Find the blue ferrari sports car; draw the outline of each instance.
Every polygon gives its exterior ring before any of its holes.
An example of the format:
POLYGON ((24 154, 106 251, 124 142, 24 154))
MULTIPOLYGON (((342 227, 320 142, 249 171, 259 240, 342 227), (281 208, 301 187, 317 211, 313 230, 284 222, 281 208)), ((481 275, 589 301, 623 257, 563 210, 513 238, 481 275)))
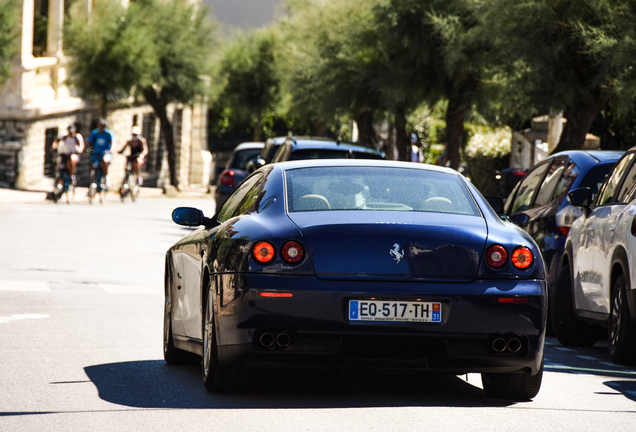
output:
POLYGON ((204 386, 211 392, 237 391, 249 387, 259 367, 314 367, 395 371, 401 373, 442 372, 454 374, 481 373, 484 392, 491 397, 526 400, 538 394, 542 378, 547 299, 544 265, 536 244, 520 227, 501 219, 474 186, 464 176, 448 168, 394 161, 342 159, 338 160, 306 160, 269 164, 255 171, 240 185, 212 218, 197 208, 174 209, 173 221, 182 226, 198 227, 167 251, 165 272, 164 355, 167 364, 201 363, 204 386))

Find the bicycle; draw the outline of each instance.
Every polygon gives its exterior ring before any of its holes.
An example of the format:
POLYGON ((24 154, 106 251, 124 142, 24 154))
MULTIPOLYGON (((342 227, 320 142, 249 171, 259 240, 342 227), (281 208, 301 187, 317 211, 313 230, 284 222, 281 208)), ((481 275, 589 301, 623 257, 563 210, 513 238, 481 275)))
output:
POLYGON ((66 201, 68 205, 72 201, 72 197, 69 197, 69 193, 72 196, 74 192, 73 178, 68 170, 62 154, 57 154, 57 171, 54 183, 54 188, 52 196, 53 203, 57 203, 64 193, 66 196, 66 201))
POLYGON ((132 165, 132 160, 133 160, 139 157, 139 154, 134 154, 129 157, 127 162, 125 175, 122 184, 120 188, 120 197, 122 204, 124 201, 126 196, 130 195, 132 201, 135 202, 138 197, 140 188, 138 182, 138 175, 133 174, 132 165))
POLYGON ((88 196, 89 204, 92 204, 94 199, 98 194, 100 203, 103 203, 104 194, 107 189, 106 180, 106 176, 103 174, 100 161, 93 162, 91 154, 91 169, 89 177, 89 187, 88 196))

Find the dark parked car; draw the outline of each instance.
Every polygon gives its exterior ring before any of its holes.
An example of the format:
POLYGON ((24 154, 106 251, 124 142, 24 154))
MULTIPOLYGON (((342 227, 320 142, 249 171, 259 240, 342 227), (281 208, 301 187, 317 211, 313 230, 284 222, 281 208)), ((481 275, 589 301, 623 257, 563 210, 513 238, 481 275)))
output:
POLYGON ((215 192, 216 207, 218 211, 221 207, 229 195, 233 192, 237 185, 241 183, 249 174, 246 169, 248 162, 260 154, 264 146, 263 142, 246 142, 238 145, 227 163, 224 170, 218 177, 215 192))
POLYGON ((480 373, 487 396, 516 399, 533 398, 541 387, 547 299, 544 268, 538 247, 528 234, 509 222, 503 222, 473 185, 455 170, 428 165, 379 160, 329 159, 268 164, 251 175, 237 188, 213 220, 194 208, 176 208, 172 220, 183 226, 201 226, 167 250, 165 275, 164 356, 169 365, 201 362, 204 387, 213 392, 238 390, 253 382, 254 367, 299 365, 326 368, 446 372, 454 374, 480 373))
POLYGON ((268 163, 270 163, 279 146, 284 143, 287 137, 274 137, 266 140, 265 144, 259 155, 258 155, 253 159, 248 162, 246 170, 250 173, 254 172, 256 169, 260 168, 268 163))
POLYGON ((306 137, 302 138, 288 137, 284 143, 279 147, 276 153, 272 158, 271 163, 294 160, 311 159, 384 159, 384 155, 379 151, 371 148, 356 144, 342 142, 326 138, 316 138, 306 137))
POLYGON ((539 246, 546 265, 548 286, 551 295, 560 268, 566 239, 572 223, 582 214, 581 208, 570 205, 566 197, 569 190, 588 186, 594 195, 598 192, 599 188, 608 173, 624 152, 623 151, 573 151, 558 153, 547 158, 533 167, 517 185, 508 197, 504 207, 504 213, 510 217, 511 221, 529 233, 539 246))

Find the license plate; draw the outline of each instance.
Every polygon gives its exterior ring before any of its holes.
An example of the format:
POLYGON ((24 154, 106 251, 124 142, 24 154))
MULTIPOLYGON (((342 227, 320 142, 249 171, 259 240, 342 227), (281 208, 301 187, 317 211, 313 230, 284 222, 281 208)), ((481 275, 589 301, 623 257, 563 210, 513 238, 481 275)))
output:
POLYGON ((402 322, 441 322, 441 303, 437 302, 388 301, 366 300, 351 300, 349 303, 349 317, 350 321, 379 321, 402 322))

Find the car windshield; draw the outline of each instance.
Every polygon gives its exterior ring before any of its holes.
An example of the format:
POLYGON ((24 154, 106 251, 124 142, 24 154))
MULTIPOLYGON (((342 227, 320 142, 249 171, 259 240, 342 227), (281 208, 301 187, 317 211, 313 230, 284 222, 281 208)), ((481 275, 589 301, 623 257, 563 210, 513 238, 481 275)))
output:
POLYGON ((245 149, 234 152, 234 156, 229 168, 239 169, 242 170, 246 170, 247 163, 252 159, 258 156, 261 152, 261 148, 252 148, 248 149, 245 149))
POLYGON ((300 149, 295 151, 290 155, 289 160, 322 159, 382 159, 382 156, 377 154, 372 153, 360 152, 352 150, 319 149, 300 149))
POLYGON ((470 193, 457 175, 418 169, 379 167, 313 167, 286 171, 285 175, 287 190, 287 206, 289 212, 350 210, 373 211, 403 211, 436 212, 480 216, 480 213, 470 193))

